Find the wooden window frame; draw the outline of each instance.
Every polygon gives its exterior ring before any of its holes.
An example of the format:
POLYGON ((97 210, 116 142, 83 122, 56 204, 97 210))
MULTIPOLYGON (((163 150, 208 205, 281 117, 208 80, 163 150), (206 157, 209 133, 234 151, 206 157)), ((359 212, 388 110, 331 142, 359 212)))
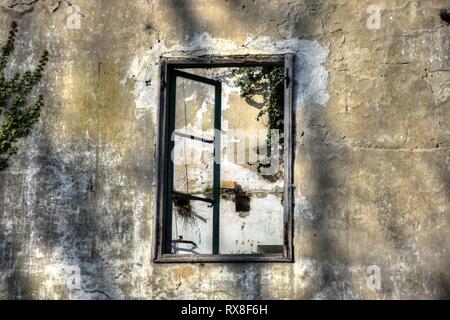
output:
POLYGON ((294 207, 293 194, 294 187, 293 174, 294 152, 294 114, 292 104, 292 76, 294 60, 294 54, 286 54, 264 55, 240 55, 224 56, 208 55, 197 57, 160 57, 160 81, 158 137, 156 150, 157 164, 156 170, 157 174, 157 192, 155 202, 156 220, 154 232, 153 253, 153 262, 158 263, 181 263, 244 262, 294 262, 293 229, 293 211, 294 207), (188 254, 184 255, 165 253, 165 247, 167 243, 165 233, 166 218, 167 216, 166 203, 168 179, 168 164, 171 159, 168 150, 172 139, 169 135, 170 125, 169 113, 170 87, 175 85, 174 81, 170 83, 171 79, 175 79, 175 69, 263 66, 266 65, 275 65, 284 66, 284 164, 285 168, 283 202, 284 211, 283 220, 283 254, 188 254))

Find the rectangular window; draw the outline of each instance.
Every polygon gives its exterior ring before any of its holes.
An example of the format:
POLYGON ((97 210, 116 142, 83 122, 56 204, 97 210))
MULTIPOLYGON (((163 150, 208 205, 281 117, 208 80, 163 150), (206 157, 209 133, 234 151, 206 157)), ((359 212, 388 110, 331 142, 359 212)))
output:
POLYGON ((245 261, 288 262, 293 261, 292 228, 293 193, 293 145, 292 76, 293 55, 237 56, 206 56, 199 58, 161 58, 161 85, 159 121, 158 162, 157 222, 155 235, 154 258, 155 262, 241 262, 245 261))

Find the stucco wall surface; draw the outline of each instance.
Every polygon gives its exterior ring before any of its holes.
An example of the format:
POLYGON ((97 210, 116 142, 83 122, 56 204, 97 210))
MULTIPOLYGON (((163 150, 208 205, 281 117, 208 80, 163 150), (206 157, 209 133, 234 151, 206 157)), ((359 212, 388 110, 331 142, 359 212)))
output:
POLYGON ((438 17, 440 8, 450 8, 450 0, 419 1, 407 0, 335 0, 133 0, 0 0, 0 41, 4 44, 13 19, 19 24, 16 52, 9 68, 22 71, 35 64, 44 48, 50 51, 50 61, 39 89, 45 96, 46 105, 31 135, 20 142, 19 153, 10 160, 10 166, 0 173, 0 298, 67 299, 172 299, 176 298, 215 299, 269 298, 294 299, 351 299, 450 298, 450 58, 450 27, 438 17), (158 57, 211 54, 256 54, 261 53, 295 53, 294 100, 296 130, 295 149, 295 263, 229 264, 153 264, 151 259, 155 212, 154 207, 156 185, 155 146, 157 139, 158 57))

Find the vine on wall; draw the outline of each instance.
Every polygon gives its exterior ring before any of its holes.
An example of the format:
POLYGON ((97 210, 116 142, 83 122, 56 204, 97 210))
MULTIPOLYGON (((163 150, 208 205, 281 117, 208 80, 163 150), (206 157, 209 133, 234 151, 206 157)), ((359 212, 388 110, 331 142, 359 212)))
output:
POLYGON ((241 89, 241 97, 245 98, 250 104, 259 104, 255 101, 260 97, 264 99, 260 111, 256 117, 259 122, 265 114, 268 120, 268 131, 266 141, 267 153, 265 159, 258 162, 258 172, 261 172, 261 169, 271 165, 272 149, 273 142, 272 135, 273 130, 277 130, 278 135, 276 135, 278 142, 274 147, 279 147, 280 151, 278 161, 282 161, 284 134, 284 71, 283 67, 275 66, 265 66, 261 67, 248 67, 238 68, 234 70, 234 74, 237 78, 236 83, 241 89))
POLYGON ((48 61, 48 51, 44 51, 39 61, 37 68, 33 71, 26 71, 22 75, 18 72, 9 75, 5 70, 8 62, 15 49, 15 41, 17 33, 17 22, 12 22, 9 35, 6 43, 1 50, 0 57, 0 170, 7 168, 9 158, 18 152, 17 143, 18 139, 25 137, 29 134, 34 123, 38 121, 40 114, 40 110, 44 105, 44 98, 40 94, 34 103, 28 104, 28 98, 33 88, 38 84, 42 77, 43 72, 48 61))

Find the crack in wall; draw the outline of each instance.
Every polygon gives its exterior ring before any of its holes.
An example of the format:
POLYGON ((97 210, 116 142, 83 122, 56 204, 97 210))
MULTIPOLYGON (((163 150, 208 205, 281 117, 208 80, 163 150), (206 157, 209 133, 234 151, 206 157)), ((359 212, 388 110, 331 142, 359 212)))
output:
POLYGON ((6 6, 10 8, 14 8, 14 7, 22 5, 29 6, 30 6, 35 3, 39 1, 40 0, 9 0, 6 6))
POLYGON ((82 287, 81 287, 84 293, 87 293, 92 294, 97 293, 102 295, 108 299, 110 300, 112 299, 111 296, 110 296, 105 292, 101 290, 97 289, 93 289, 93 290, 86 289, 82 287))
POLYGON ((38 3, 42 3, 49 11, 53 13, 59 10, 62 3, 66 3, 68 7, 70 7, 78 14, 83 17, 85 16, 78 8, 76 4, 68 0, 0 0, 0 8, 7 10, 12 10, 21 14, 25 14, 33 11, 34 5, 38 3))

